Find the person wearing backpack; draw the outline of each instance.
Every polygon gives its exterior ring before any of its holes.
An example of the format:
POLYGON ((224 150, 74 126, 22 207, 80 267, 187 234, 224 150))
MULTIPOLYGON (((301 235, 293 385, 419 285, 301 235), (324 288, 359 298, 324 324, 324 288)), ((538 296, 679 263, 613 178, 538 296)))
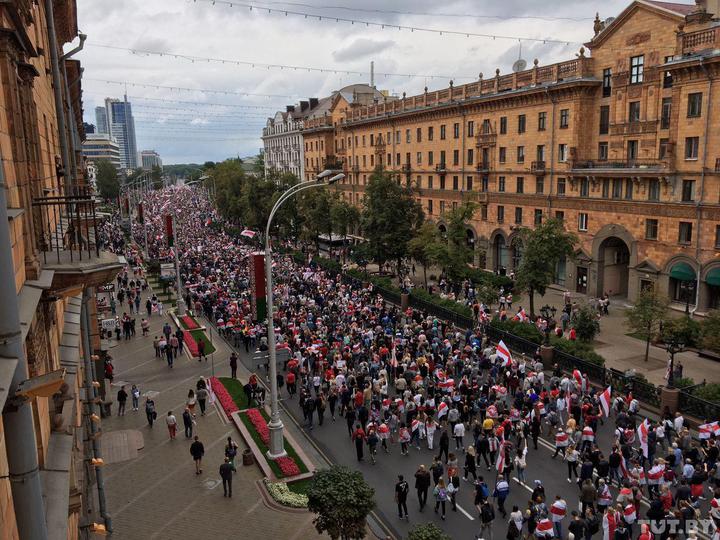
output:
POLYGON ((479 508, 479 515, 481 523, 480 531, 476 537, 478 539, 493 540, 493 536, 492 525, 495 518, 495 512, 493 507, 489 500, 484 499, 478 508, 479 508))
POLYGON ((403 475, 398 475, 398 481, 395 486, 395 499, 398 509, 398 514, 400 519, 405 519, 409 521, 409 517, 407 507, 407 497, 409 490, 409 485, 407 481, 405 481, 403 475))
POLYGON ((227 437, 227 442, 224 453, 226 458, 228 458, 228 461, 231 466, 233 472, 236 472, 235 459, 237 455, 238 445, 233 441, 231 437, 227 437))
POLYGON ((150 428, 152 428, 154 420, 157 418, 157 413, 156 413, 154 401, 148 397, 145 403, 145 409, 146 415, 150 428))
POLYGON ((434 489, 433 494, 436 500, 434 511, 437 513, 439 508, 443 509, 442 510, 441 519, 445 521, 446 506, 446 502, 448 498, 448 492, 443 478, 440 478, 437 484, 434 489))

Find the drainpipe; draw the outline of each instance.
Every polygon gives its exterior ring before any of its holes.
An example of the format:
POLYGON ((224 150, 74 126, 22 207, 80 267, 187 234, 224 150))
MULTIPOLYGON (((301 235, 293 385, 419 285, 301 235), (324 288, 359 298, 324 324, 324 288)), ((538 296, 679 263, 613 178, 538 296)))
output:
POLYGON ((53 7, 53 0, 45 0, 46 23, 47 22, 52 73, 55 106, 58 125, 59 139, 61 150, 61 155, 63 166, 65 172, 64 183, 66 194, 69 194, 70 190, 74 183, 70 173, 70 160, 65 118, 64 104, 63 99, 63 84, 60 71, 60 61, 58 51, 59 44, 57 38, 55 26, 53 7))
POLYGON ((80 33, 79 37, 80 41, 78 46, 60 57, 60 62, 62 62, 62 70, 65 93, 68 102, 69 114, 69 121, 71 129, 71 137, 69 150, 71 167, 71 177, 76 185, 78 176, 76 157, 77 149, 79 145, 79 133, 75 119, 74 109, 70 95, 70 87, 75 85, 81 79, 81 75, 69 85, 65 61, 77 53, 83 50, 87 35, 80 33))
POLYGON ((549 170, 550 182, 549 182, 548 205, 548 219, 553 218, 550 214, 552 207, 553 179, 554 181, 554 158, 555 136, 555 114, 557 101, 555 97, 551 95, 548 88, 545 88, 545 92, 552 105, 551 120, 551 132, 549 170))
POLYGON ((693 316, 699 307, 700 299, 701 277, 701 234, 702 204, 704 196, 704 192, 705 174, 707 162, 707 151, 711 113, 712 101, 713 80, 704 63, 701 58, 700 66, 707 78, 709 83, 708 92, 708 102, 707 111, 705 117, 705 135, 703 138, 703 163, 702 161, 699 195, 696 205, 697 232, 696 249, 697 276, 695 306, 689 311, 693 316))
MULTIPOLYGON (((93 386, 94 374, 94 367, 92 359, 92 349, 90 335, 90 321, 88 304, 92 296, 90 291, 87 287, 83 292, 81 315, 81 333, 83 341, 84 375, 84 381, 86 393, 86 404, 88 408, 87 422, 89 426, 89 436, 92 445, 93 455, 89 458, 102 458, 101 450, 98 440, 98 430, 95 422, 89 417, 96 414, 94 400, 97 396, 97 389, 93 386)), ((102 467, 96 467, 95 472, 98 495, 99 510, 107 531, 112 533, 112 519, 107 513, 104 484, 103 471, 102 467)))
MULTIPOLYGON (((18 361, 8 393, 9 397, 2 414, 5 436, 9 477, 19 536, 24 540, 46 540, 48 535, 42 489, 39 472, 34 425, 30 401, 13 397, 18 385, 29 377, 21 334, 18 301, 14 280, 9 278, 15 274, 12 255, 12 248, 8 227, 0 226, 0 275, 5 276, 0 282, 0 360, 15 357, 18 361)), ((0 223, 4 224, 8 222, 6 188, 3 165, 0 165, 0 223)))

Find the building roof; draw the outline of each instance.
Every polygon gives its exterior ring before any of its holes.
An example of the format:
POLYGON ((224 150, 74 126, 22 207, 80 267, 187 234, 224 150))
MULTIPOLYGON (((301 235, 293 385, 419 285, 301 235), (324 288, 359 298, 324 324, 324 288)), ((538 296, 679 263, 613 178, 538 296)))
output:
POLYGON ((697 5, 693 3, 694 4, 686 4, 682 3, 668 2, 653 0, 642 0, 642 2, 656 7, 670 11, 682 16, 685 16, 691 13, 697 9, 697 5))

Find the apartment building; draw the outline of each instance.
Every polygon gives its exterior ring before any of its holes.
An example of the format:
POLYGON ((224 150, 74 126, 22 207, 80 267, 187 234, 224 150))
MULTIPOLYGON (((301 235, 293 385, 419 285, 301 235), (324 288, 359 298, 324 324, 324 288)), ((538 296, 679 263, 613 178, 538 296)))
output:
POLYGON ((562 219, 580 238, 575 257, 557 264, 556 283, 570 290, 593 296, 605 293, 635 299, 642 288, 653 287, 702 311, 720 307, 720 129, 720 89, 716 88, 720 74, 720 0, 710 0, 689 4, 635 0, 614 19, 595 19, 590 39, 571 60, 544 66, 536 59, 531 69, 509 74, 494 73, 467 84, 387 102, 382 99, 367 105, 351 107, 338 96, 328 112, 305 126, 305 159, 308 172, 316 170, 325 162, 341 161, 348 178, 339 187, 346 198, 360 205, 367 180, 376 167, 383 167, 416 189, 426 215, 443 227, 443 213, 468 199, 479 205, 467 232, 469 245, 476 249, 476 263, 491 270, 511 271, 523 258, 518 228, 531 227, 550 217, 562 219))
POLYGON ((74 0, 0 2, 1 39, 0 114, 0 214, 0 335, 0 405, 2 409, 0 440, 0 539, 32 538, 75 539, 95 530, 103 499, 94 490, 103 483, 94 410, 96 370, 94 353, 100 353, 93 288, 110 281, 122 266, 117 256, 98 250, 95 202, 87 186, 80 141, 84 138, 82 116, 82 72, 79 62, 70 58, 77 51, 70 46, 63 56, 63 45, 78 39, 77 6, 74 0))

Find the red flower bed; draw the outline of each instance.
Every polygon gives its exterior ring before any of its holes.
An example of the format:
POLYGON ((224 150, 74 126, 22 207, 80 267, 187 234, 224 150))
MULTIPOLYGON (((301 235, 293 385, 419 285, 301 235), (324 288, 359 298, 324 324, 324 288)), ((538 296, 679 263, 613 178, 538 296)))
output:
POLYGON ((184 340, 184 344, 190 352, 192 357, 199 357, 199 352, 198 345, 190 332, 184 329, 183 334, 184 340))
POLYGON ((284 477, 288 477, 295 476, 300 474, 300 469, 292 458, 285 456, 286 457, 281 457, 274 460, 280 468, 284 477))
POLYGON ((211 377, 210 380, 211 387, 215 395, 226 414, 226 415, 230 416, 233 412, 237 412, 239 409, 223 384, 219 380, 217 377, 211 377))
POLYGON ((188 315, 185 315, 180 318, 182 322, 186 329, 191 330, 193 330, 199 328, 198 324, 193 318, 188 315))
POLYGON ((252 408, 246 411, 247 416, 255 429, 258 433, 260 437, 264 444, 269 445, 270 438, 269 429, 267 425, 266 421, 258 409, 252 408))

